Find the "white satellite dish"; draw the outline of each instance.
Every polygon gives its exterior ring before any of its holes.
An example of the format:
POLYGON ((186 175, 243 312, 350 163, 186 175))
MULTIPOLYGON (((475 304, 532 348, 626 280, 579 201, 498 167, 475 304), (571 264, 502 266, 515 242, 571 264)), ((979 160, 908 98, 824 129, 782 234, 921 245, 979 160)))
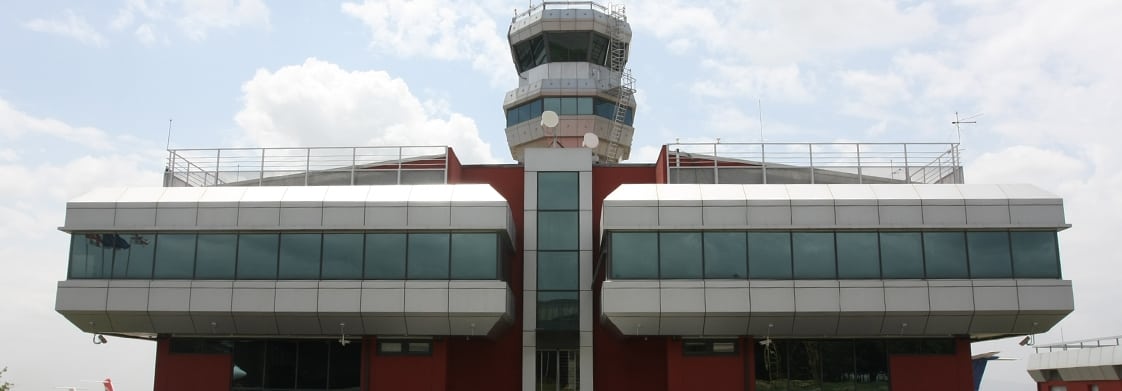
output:
POLYGON ((546 110, 542 113, 541 118, 541 125, 545 127, 549 127, 551 128, 557 126, 559 122, 559 118, 556 112, 546 110))
POLYGON ((591 133, 585 133, 582 142, 582 146, 587 148, 594 149, 599 145, 599 138, 595 134, 590 132, 591 133))

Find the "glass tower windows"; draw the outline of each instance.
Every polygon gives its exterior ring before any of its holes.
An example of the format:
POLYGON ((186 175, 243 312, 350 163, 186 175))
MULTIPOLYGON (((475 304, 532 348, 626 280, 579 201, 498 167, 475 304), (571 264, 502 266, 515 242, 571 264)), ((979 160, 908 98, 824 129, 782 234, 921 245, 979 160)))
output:
POLYGON ((917 232, 882 232, 880 236, 882 274, 884 278, 923 278, 923 254, 921 235, 917 232))
POLYGON ((588 62, 603 66, 607 66, 608 37, 598 33, 583 31, 568 31, 564 32, 547 32, 514 44, 514 55, 519 72, 524 72, 542 64, 554 62, 588 62))
POLYGON ((1055 231, 939 231, 926 232, 794 231, 609 231, 610 243, 606 249, 610 258, 609 275, 614 279, 845 279, 940 279, 991 278, 1060 278, 1055 231))
POLYGON ((72 234, 69 279, 101 279, 302 280, 335 279, 339 280, 384 279, 470 279, 483 280, 502 279, 502 242, 498 232, 372 233, 357 232, 299 233, 175 233, 121 233, 72 234), (101 245, 106 241, 112 241, 113 247, 101 245))
POLYGON ((967 245, 971 276, 975 278, 1012 278, 1012 268, 1009 237, 1009 233, 1002 231, 994 232, 967 232, 967 245))
POLYGON ((366 279, 387 280, 404 279, 406 275, 406 257, 407 249, 406 234, 400 233, 372 233, 366 235, 365 264, 364 276, 366 279))
POLYGON ((750 279, 790 279, 792 274, 791 267, 791 259, 790 232, 748 232, 748 270, 750 279))
POLYGON ((942 278, 968 278, 969 276, 965 237, 964 232, 925 232, 923 236, 924 258, 927 278, 937 279, 942 278))
POLYGON ((1030 231, 1014 231, 1010 233, 1012 249, 1013 270, 1015 278, 1060 278, 1058 251, 1056 240, 1056 233, 1051 231, 1038 232, 1030 231))
POLYGON ((213 279, 226 280, 234 278, 237 247, 237 236, 233 234, 198 234, 197 255, 195 274, 194 279, 213 279))

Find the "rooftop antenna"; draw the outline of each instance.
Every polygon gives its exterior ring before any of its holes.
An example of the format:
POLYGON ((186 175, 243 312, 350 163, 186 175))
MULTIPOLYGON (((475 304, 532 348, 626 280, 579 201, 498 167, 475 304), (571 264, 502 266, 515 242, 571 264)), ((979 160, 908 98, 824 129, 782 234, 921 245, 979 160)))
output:
POLYGON ((166 148, 164 149, 170 150, 170 144, 172 128, 172 124, 173 120, 169 117, 169 122, 167 135, 166 148))
POLYGON ((762 111, 762 99, 758 98, 758 110, 760 130, 760 144, 764 143, 764 127, 762 111))
POLYGON ((976 124, 978 121, 972 120, 985 114, 983 113, 979 113, 969 116, 962 118, 959 117, 959 114, 956 110, 955 115, 955 121, 952 121, 952 123, 956 128, 956 143, 961 144, 961 131, 960 124, 976 124))

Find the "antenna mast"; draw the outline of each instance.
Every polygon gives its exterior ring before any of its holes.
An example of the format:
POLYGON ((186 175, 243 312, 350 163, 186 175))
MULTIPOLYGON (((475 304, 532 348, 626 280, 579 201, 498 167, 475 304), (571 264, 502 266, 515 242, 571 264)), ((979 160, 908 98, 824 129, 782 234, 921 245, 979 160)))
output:
POLYGON ((956 110, 955 115, 955 121, 950 122, 956 127, 956 143, 961 144, 961 124, 975 124, 978 122, 973 119, 983 115, 985 113, 980 113, 969 116, 964 118, 960 118, 958 113, 956 110))
POLYGON ((169 122, 167 135, 166 148, 164 149, 170 150, 170 144, 172 128, 172 123, 173 119, 169 118, 169 122))

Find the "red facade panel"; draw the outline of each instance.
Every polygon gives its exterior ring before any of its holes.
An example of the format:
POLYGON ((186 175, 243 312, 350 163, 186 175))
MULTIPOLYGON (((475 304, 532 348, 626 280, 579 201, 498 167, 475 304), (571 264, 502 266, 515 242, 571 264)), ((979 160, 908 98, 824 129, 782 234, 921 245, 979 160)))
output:
POLYGON ((745 343, 743 338, 738 341, 739 346, 737 355, 701 355, 693 356, 683 354, 681 340, 668 340, 666 358, 667 391, 707 390, 720 391, 742 391, 747 389, 747 384, 751 383, 752 379, 748 377, 746 356, 750 356, 750 342, 745 343))
POLYGON ((230 388, 233 371, 232 357, 227 354, 174 354, 170 352, 170 339, 162 338, 157 341, 157 349, 154 385, 153 390, 158 391, 226 390, 230 388))
POLYGON ((972 364, 970 354, 970 342, 964 338, 956 338, 956 353, 952 355, 891 355, 889 360, 891 390, 928 391, 973 391, 972 364))
MULTIPOLYGON (((495 339, 454 337, 447 339, 449 363, 447 369, 448 390, 519 390, 521 386, 521 341, 522 327, 521 311, 516 310, 513 324, 502 331, 495 339)), ((458 168, 455 183, 488 183, 507 200, 518 232, 522 232, 524 196, 524 172, 521 166, 469 166, 458 168)), ((515 250, 506 266, 508 282, 515 297, 515 309, 522 309, 522 282, 523 276, 522 253, 522 237, 516 237, 515 250)))
POLYGON ((364 366, 367 371, 365 389, 372 391, 388 390, 403 391, 442 391, 447 389, 447 369, 448 365, 447 344, 445 340, 434 340, 432 344, 432 351, 430 356, 395 356, 378 355, 376 347, 376 338, 368 337, 362 342, 370 347, 363 350, 366 354, 364 366))

